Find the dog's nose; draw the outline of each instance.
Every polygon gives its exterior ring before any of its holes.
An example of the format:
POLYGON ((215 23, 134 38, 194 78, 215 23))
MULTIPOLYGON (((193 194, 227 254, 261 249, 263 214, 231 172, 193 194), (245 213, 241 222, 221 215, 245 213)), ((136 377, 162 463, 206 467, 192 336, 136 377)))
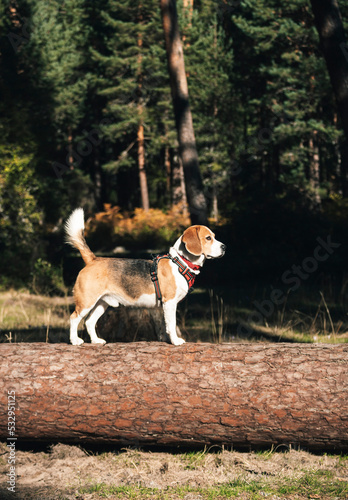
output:
POLYGON ((227 246, 224 244, 223 245, 222 243, 221 248, 222 251, 226 251, 227 246))

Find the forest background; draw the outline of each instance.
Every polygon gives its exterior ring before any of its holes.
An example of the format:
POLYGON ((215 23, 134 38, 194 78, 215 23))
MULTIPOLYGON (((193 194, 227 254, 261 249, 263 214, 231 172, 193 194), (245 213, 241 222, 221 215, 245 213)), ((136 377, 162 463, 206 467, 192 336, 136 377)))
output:
MULTIPOLYGON (((95 3, 84 0, 0 0, 0 160, 0 283, 3 288, 25 286, 57 294, 76 276, 76 265, 67 265, 71 251, 64 243, 63 222, 74 207, 83 206, 89 218, 86 235, 93 250, 111 255, 116 246, 132 251, 165 250, 190 222, 185 207, 185 187, 177 142, 159 1, 147 0, 99 0, 95 3)), ((289 290, 283 274, 312 256, 319 240, 337 244, 326 260, 318 263, 315 269, 296 278, 326 292, 328 297, 343 304, 347 297, 348 271, 346 245, 348 226, 348 190, 344 140, 340 117, 309 0, 184 1, 177 5, 198 154, 211 227, 229 248, 223 260, 211 265, 201 284, 235 286, 261 282, 289 290)), ((342 1, 339 6, 344 26, 347 30, 348 4, 342 1)), ((342 44, 342 52, 348 60, 348 45, 342 44)))

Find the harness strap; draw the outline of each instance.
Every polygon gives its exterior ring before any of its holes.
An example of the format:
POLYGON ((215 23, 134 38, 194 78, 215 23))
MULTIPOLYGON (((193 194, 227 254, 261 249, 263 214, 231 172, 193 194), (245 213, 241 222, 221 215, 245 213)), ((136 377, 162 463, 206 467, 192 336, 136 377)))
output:
POLYGON ((178 257, 171 257, 172 261, 179 267, 179 273, 186 279, 188 283, 189 291, 193 291, 191 289, 194 283, 196 276, 194 273, 190 272, 189 267, 185 266, 182 262, 181 263, 178 257))
MULTIPOLYGON (((158 275, 158 264, 160 260, 164 258, 169 259, 177 265, 179 269, 179 273, 185 278, 188 284, 188 289, 189 293, 193 291, 193 286, 196 276, 194 273, 190 272, 190 268, 182 263, 178 257, 173 257, 168 253, 166 254, 161 254, 154 256, 150 272, 152 282, 153 281, 155 289, 157 303, 162 304, 162 295, 159 284, 158 275)), ((194 266, 198 268, 200 266, 194 266)))
POLYGON ((164 254, 165 255, 158 255, 153 257, 153 261, 151 267, 150 274, 152 282, 153 281, 155 289, 156 296, 156 300, 157 304, 155 305, 162 304, 162 294, 160 289, 157 270, 158 268, 158 263, 162 258, 166 258, 168 257, 164 254))

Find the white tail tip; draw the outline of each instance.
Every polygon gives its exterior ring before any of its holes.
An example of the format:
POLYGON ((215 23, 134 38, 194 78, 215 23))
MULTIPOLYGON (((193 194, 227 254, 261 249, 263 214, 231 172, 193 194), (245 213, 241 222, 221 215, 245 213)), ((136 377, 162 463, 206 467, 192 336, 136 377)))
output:
POLYGON ((71 214, 67 220, 65 224, 65 229, 67 237, 67 241, 71 244, 73 244, 73 242, 81 233, 84 229, 85 225, 84 224, 84 210, 81 208, 76 208, 71 214))

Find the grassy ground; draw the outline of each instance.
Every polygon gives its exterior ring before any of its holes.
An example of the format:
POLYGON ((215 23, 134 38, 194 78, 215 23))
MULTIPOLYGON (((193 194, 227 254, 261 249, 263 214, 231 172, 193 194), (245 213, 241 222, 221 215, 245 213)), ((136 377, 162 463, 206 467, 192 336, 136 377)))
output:
POLYGON ((69 316, 69 308, 73 303, 72 297, 53 297, 31 294, 25 291, 11 291, 0 293, 0 323, 2 328, 7 330, 16 329, 52 327, 66 327, 69 316))
MULTIPOLYGON (((215 342, 253 342, 257 341, 274 342, 278 341, 335 343, 348 342, 348 318, 345 306, 325 299, 324 294, 304 292, 296 297, 286 296, 283 305, 275 306, 269 299, 269 294, 264 290, 236 289, 232 291, 224 289, 214 292, 212 290, 198 289, 180 304, 178 310, 178 323, 185 339, 192 342, 202 341, 215 342), (264 315, 254 304, 263 305, 264 315)), ((73 301, 71 296, 61 297, 47 297, 12 290, 0 293, 0 342, 34 341, 68 342, 69 317, 73 309, 73 301)), ((137 329, 132 312, 132 324, 124 321, 124 328, 137 329)), ((144 315, 140 312, 138 321, 144 321, 144 315)), ((117 338, 111 338, 106 341, 117 341, 117 338)), ((150 321, 149 328, 154 328, 150 321)), ((122 313, 123 320, 126 313, 122 313)))
POLYGON ((271 292, 261 288, 249 289, 237 288, 233 290, 220 289, 216 292, 203 290, 198 290, 185 301, 191 305, 182 306, 179 310, 179 320, 181 311, 185 308, 181 316, 183 325, 190 331, 190 338, 199 338, 204 328, 210 330, 211 341, 221 341, 234 342, 245 341, 252 342, 256 341, 275 342, 279 341, 329 343, 339 343, 348 341, 348 321, 346 305, 339 302, 326 300, 324 294, 318 291, 304 290, 294 296, 284 295, 284 301, 279 307, 270 300, 271 292), (205 322, 204 327, 202 323, 203 318, 205 322))
POLYGON ((60 338, 62 341, 67 340, 67 334, 69 322, 70 310, 73 306, 73 301, 72 297, 50 297, 31 294, 26 291, 12 291, 0 292, 0 323, 1 341, 13 342, 26 341, 44 341, 49 340, 58 341, 60 338))
MULTIPOLYGON (((244 453, 217 448, 198 452, 178 453, 153 452, 128 449, 119 451, 92 453, 77 447, 58 444, 48 450, 39 452, 25 451, 17 451, 16 464, 18 475, 16 489, 18 499, 29 500, 43 499, 48 500, 92 500, 106 498, 112 499, 199 500, 217 500, 230 498, 251 499, 346 499, 348 495, 348 457, 331 455, 320 456, 297 450, 272 451, 257 453, 244 453)), ((7 468, 5 443, 0 443, 0 496, 5 499, 9 497, 6 492, 6 476, 7 468)))

